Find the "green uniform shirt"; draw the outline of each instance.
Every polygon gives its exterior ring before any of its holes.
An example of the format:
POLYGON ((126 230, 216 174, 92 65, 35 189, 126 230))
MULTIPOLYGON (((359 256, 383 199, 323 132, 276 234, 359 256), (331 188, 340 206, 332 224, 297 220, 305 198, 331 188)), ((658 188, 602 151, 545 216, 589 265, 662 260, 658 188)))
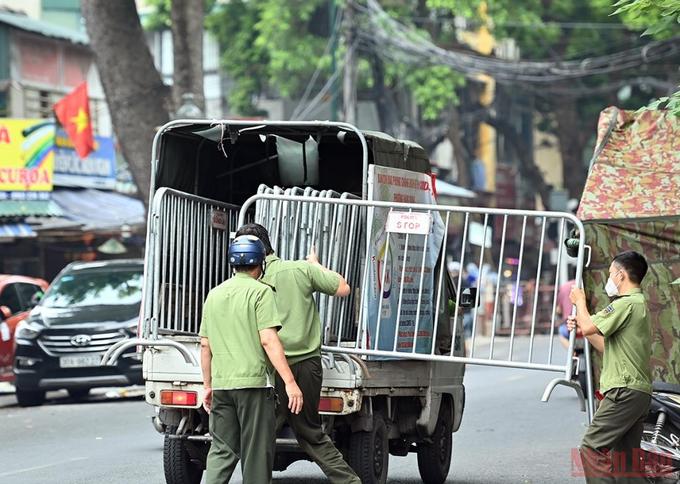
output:
POLYGON ((263 281, 275 287, 275 296, 283 327, 279 333, 289 364, 293 364, 303 360, 320 354, 321 338, 321 324, 320 319, 313 296, 316 291, 333 296, 337 292, 340 282, 339 277, 334 273, 326 270, 318 265, 303 261, 283 261, 273 254, 266 257, 266 266, 263 281))
POLYGON ((611 388, 628 388, 651 394, 652 386, 650 363, 651 353, 651 325, 644 296, 639 288, 633 290, 628 294, 613 300, 611 304, 596 314, 591 318, 593 323, 604 337, 604 344, 603 365, 600 380, 600 391, 604 393, 611 388))
POLYGON ((259 330, 282 327, 276 308, 272 288, 243 273, 236 273, 233 277, 210 291, 204 304, 199 336, 208 338, 212 355, 211 374, 213 390, 225 390, 273 386, 273 369, 260 341, 259 330))

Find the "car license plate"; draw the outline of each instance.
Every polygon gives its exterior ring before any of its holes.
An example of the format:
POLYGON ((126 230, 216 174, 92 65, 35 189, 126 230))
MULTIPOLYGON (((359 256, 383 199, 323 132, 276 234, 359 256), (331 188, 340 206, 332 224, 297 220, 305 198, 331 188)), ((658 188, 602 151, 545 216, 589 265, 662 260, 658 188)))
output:
POLYGON ((101 355, 95 355, 64 356, 60 357, 60 368, 69 368, 92 367, 99 366, 101 361, 101 355))

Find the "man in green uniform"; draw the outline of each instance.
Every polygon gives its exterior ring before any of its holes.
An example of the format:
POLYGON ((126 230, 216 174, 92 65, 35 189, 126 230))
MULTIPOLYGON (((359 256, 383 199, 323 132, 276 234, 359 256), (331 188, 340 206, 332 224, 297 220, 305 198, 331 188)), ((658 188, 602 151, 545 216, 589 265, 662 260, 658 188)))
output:
POLYGON ((614 298, 610 305, 591 316, 588 311, 584 291, 579 288, 573 288, 569 297, 576 308, 576 316, 569 317, 568 329, 578 327, 596 349, 603 354, 603 364, 600 379, 600 391, 604 396, 582 441, 580 452, 587 483, 604 483, 623 482, 643 476, 639 451, 644 421, 648 413, 652 390, 650 363, 651 353, 651 326, 645 299, 640 287, 648 266, 643 256, 636 252, 628 251, 615 256, 609 268, 609 278, 605 288, 608 295, 614 298))
POLYGON ((265 256, 264 246, 256 237, 237 237, 229 247, 229 262, 235 269, 235 275, 209 292, 204 305, 200 331, 201 341, 201 365, 205 389, 204 406, 209 415, 209 429, 213 439, 207 459, 206 480, 208 484, 222 484, 229 481, 240 458, 244 484, 265 484, 270 482, 273 466, 275 435, 275 403, 273 365, 283 381, 290 413, 298 414, 302 407, 302 394, 287 363, 277 331, 281 326, 271 287, 259 281, 265 256))
MULTIPOLYGON (((237 235, 254 235, 263 241, 267 254, 263 280, 277 289, 275 294, 283 327, 279 333, 287 358, 296 381, 300 384, 305 400, 305 407, 299 415, 289 412, 283 404, 279 408, 277 423, 282 424, 285 419, 296 435, 299 445, 319 466, 333 484, 360 484, 360 480, 322 429, 318 408, 323 375, 321 361, 321 322, 313 297, 315 291, 333 296, 344 297, 350 295, 350 288, 342 276, 321 266, 313 250, 306 261, 283 261, 274 254, 267 230, 259 224, 246 224, 238 231, 237 235)), ((277 391, 282 397, 284 381, 277 377, 277 391)))

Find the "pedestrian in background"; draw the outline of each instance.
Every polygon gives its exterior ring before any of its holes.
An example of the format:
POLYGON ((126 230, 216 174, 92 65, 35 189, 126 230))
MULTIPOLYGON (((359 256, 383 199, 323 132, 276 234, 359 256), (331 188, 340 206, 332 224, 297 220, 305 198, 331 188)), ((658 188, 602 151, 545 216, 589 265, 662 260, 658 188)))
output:
POLYGON ((337 484, 360 484, 360 480, 344 459, 322 427, 318 408, 323 375, 321 360, 321 321, 314 299, 314 293, 319 292, 332 296, 345 297, 350 294, 350 287, 342 276, 321 266, 313 249, 306 261, 283 261, 274 254, 267 230, 262 226, 254 223, 245 225, 236 234, 257 236, 264 244, 267 253, 264 280, 276 288, 276 297, 283 327, 279 333, 290 367, 304 394, 305 406, 300 414, 293 413, 283 404, 286 400, 282 390, 284 382, 277 377, 277 388, 282 398, 277 417, 277 428, 287 421, 295 434, 300 446, 321 469, 330 481, 337 484))
POLYGON ((244 236, 235 238, 229 248, 228 259, 235 272, 234 276, 210 291, 204 304, 200 330, 201 344, 201 365, 205 389, 204 406, 209 415, 209 425, 212 441, 207 459, 206 480, 208 484, 224 483, 229 481, 240 458, 244 484, 265 484, 271 482, 275 445, 275 412, 276 398, 272 365, 280 375, 285 391, 288 410, 297 415, 303 407, 303 396, 288 365, 277 332, 282 324, 276 309, 272 288, 260 281, 265 254, 264 245, 256 237, 244 236))
POLYGON ((639 450, 644 421, 648 413, 652 390, 650 362, 651 354, 651 326, 645 299, 640 287, 648 267, 645 258, 637 252, 629 251, 616 255, 609 268, 609 276, 605 289, 608 295, 615 299, 607 306, 591 317, 587 307, 583 289, 573 287, 570 293, 571 302, 577 306, 576 316, 568 316, 568 329, 579 328, 597 350, 603 354, 603 364, 600 379, 600 391, 604 396, 582 441, 580 452, 587 483, 602 483, 625 482, 642 475, 639 450))

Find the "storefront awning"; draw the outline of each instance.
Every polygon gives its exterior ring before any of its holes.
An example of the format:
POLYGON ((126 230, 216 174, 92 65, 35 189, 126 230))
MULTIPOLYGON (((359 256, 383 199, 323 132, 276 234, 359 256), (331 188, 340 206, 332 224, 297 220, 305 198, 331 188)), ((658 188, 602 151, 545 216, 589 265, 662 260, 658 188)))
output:
POLYGON ((32 229, 30 225, 23 223, 14 223, 12 224, 0 224, 0 239, 11 239, 20 238, 35 237, 37 236, 36 232, 32 229))
POLYGON ((55 217, 63 215, 63 212, 57 204, 50 200, 36 200, 28 201, 6 200, 0 200, 0 219, 5 218, 19 218, 32 216, 55 217))
POLYGON ((58 188, 53 191, 51 199, 60 206, 64 214, 64 218, 82 224, 84 230, 95 230, 119 228, 123 225, 135 226, 145 224, 145 210, 142 202, 137 199, 117 193, 93 189, 76 189, 58 188))

